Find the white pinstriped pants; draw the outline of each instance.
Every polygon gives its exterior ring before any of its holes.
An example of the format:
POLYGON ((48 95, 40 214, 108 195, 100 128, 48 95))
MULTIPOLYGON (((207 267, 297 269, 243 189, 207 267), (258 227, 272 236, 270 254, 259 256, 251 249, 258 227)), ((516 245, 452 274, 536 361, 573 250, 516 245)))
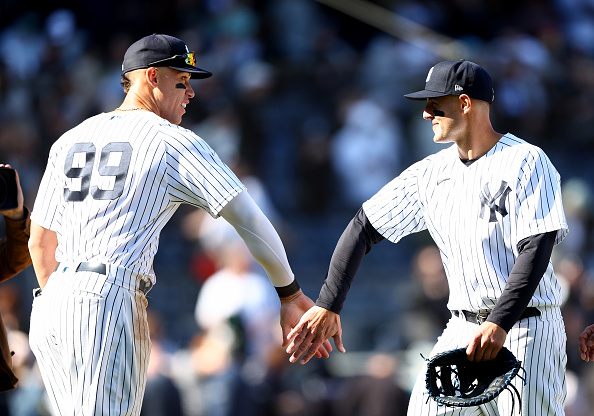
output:
MULTIPOLYGON (((515 401, 513 415, 532 416, 563 416, 566 393, 565 371, 567 359, 566 354, 566 334, 559 307, 541 308, 541 316, 522 319, 510 329, 504 345, 521 361, 525 370, 526 385, 517 375, 512 382, 521 394, 521 413, 517 396, 513 393, 515 401)), ((426 394, 424 370, 418 377, 412 392, 408 410, 408 416, 505 416, 512 415, 512 391, 504 391, 495 400, 480 406, 461 408, 440 406, 426 394)), ((464 346, 463 344, 479 325, 467 321, 462 317, 452 317, 430 354, 431 357, 437 353, 464 346)), ((523 371, 518 374, 523 377, 523 371)))
POLYGON ((139 415, 144 394, 151 345, 146 314, 147 301, 144 294, 136 289, 139 277, 122 268, 108 267, 107 276, 92 272, 75 272, 73 268, 62 265, 51 275, 41 295, 34 297, 30 328, 30 345, 36 357, 49 398, 55 415, 111 415, 139 415))

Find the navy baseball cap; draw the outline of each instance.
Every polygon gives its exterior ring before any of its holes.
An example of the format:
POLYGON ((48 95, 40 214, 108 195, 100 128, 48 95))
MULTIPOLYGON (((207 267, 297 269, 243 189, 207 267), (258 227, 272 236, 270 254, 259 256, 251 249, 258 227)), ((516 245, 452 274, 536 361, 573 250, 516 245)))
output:
POLYGON ((122 65, 122 74, 138 69, 144 68, 165 66, 177 70, 191 73, 191 78, 200 79, 211 77, 212 73, 195 66, 195 53, 190 51, 187 46, 182 40, 168 35, 160 34, 152 34, 141 39, 132 44, 126 51, 122 65))
POLYGON ((475 63, 464 60, 446 61, 437 64, 431 68, 426 79, 425 89, 423 90, 404 95, 407 99, 419 100, 450 95, 458 95, 465 94, 472 98, 485 101, 492 103, 494 99, 494 91, 491 79, 489 75, 482 67, 475 63))

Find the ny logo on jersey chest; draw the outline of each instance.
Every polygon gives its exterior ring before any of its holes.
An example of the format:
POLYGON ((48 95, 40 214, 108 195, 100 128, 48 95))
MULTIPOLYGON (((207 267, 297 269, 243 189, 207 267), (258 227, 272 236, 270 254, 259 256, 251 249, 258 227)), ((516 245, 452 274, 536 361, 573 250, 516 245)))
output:
POLYGON ((506 181, 502 181, 499 189, 494 196, 491 196, 488 183, 484 187, 480 195, 481 204, 480 219, 484 218, 485 209, 486 207, 490 210, 489 218, 489 222, 497 222, 496 212, 499 212, 504 218, 508 213, 505 207, 505 201, 511 190, 506 181))

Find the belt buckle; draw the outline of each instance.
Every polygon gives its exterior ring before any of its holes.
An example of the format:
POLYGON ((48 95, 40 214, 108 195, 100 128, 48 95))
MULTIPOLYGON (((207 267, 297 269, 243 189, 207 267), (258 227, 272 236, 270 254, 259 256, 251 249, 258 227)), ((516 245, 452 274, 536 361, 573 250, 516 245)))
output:
POLYGON ((485 322, 489 314, 489 311, 481 311, 483 312, 478 312, 476 315, 476 322, 479 326, 480 325, 485 322))

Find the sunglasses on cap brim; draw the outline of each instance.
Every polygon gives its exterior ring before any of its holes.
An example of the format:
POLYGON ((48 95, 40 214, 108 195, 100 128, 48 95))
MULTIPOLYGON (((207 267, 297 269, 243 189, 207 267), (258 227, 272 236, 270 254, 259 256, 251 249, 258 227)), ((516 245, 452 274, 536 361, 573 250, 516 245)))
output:
POLYGON ((184 62, 189 65, 193 67, 195 67, 196 61, 195 56, 195 52, 188 52, 188 53, 177 55, 167 58, 150 63, 149 66, 154 66, 157 64, 174 61, 180 59, 184 59, 184 62))

